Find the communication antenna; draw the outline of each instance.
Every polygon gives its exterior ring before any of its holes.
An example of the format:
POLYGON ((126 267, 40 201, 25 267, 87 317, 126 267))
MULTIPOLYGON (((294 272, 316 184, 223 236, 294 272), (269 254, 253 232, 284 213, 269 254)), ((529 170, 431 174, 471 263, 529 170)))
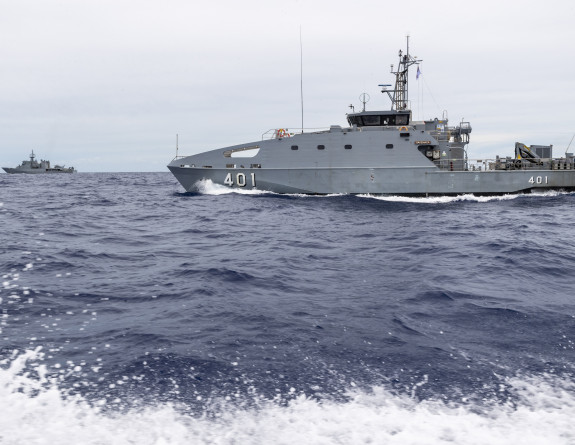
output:
POLYGON ((178 134, 176 134, 176 159, 178 156, 178 134))
POLYGON ((565 151, 565 153, 567 153, 571 144, 572 143, 574 138, 575 138, 575 134, 574 133, 573 137, 572 137, 570 142, 565 151))
POLYGON ((362 111, 365 112, 365 106, 368 101, 369 103, 370 98, 369 94, 365 93, 362 93, 359 97, 359 98, 363 105, 363 107, 362 111))
POLYGON ((302 29, 300 24, 300 89, 301 111, 301 132, 303 135, 304 129, 304 113, 303 92, 303 54, 302 33, 302 29))

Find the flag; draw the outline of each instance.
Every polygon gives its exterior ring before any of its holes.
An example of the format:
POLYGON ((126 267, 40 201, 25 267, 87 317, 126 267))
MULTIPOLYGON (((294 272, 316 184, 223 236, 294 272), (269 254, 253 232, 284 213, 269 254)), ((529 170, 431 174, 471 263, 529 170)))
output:
POLYGON ((418 66, 417 70, 416 79, 419 79, 421 72, 419 66, 418 66))

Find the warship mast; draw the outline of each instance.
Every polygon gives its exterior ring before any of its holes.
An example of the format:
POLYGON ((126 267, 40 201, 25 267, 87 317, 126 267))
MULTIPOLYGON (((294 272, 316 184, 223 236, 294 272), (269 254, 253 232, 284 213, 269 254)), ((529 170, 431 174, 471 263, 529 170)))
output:
POLYGON ((399 64, 396 72, 392 69, 395 67, 391 64, 391 73, 396 75, 395 86, 394 90, 388 90, 386 85, 379 85, 383 87, 382 91, 388 94, 392 103, 392 110, 408 110, 408 75, 409 67, 415 64, 419 64, 422 60, 412 57, 409 53, 409 36, 407 36, 407 45, 406 54, 403 54, 402 50, 399 51, 399 64))

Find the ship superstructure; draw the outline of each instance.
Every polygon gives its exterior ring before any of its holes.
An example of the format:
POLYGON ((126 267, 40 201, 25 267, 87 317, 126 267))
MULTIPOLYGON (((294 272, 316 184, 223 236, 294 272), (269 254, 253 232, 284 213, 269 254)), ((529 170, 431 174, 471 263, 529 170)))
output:
POLYGON ((36 156, 33 150, 30 155, 30 160, 25 160, 18 166, 14 168, 3 167, 3 170, 7 173, 39 174, 46 173, 74 173, 77 171, 72 167, 68 167, 57 165, 51 166, 50 161, 41 159, 40 161, 36 161, 36 156))

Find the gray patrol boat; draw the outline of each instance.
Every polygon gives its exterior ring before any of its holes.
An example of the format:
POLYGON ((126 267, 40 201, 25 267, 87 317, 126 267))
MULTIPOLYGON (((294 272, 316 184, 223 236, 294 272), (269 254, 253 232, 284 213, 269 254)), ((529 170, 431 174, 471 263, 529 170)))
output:
POLYGON ((3 167, 3 170, 7 173, 14 174, 18 173, 29 174, 56 173, 74 173, 77 171, 72 167, 68 167, 57 165, 51 168, 50 161, 44 160, 36 161, 36 156, 32 150, 29 161, 25 160, 18 166, 14 168, 3 167))
POLYGON ((390 70, 395 76, 395 87, 380 85, 391 100, 391 109, 387 111, 366 111, 356 112, 347 115, 348 127, 334 125, 323 131, 292 133, 284 129, 270 130, 262 136, 262 140, 213 150, 190 156, 176 156, 168 167, 187 192, 197 191, 205 181, 240 189, 254 188, 277 193, 310 194, 361 194, 421 196, 471 194, 488 195, 531 192, 537 190, 575 190, 575 156, 570 152, 559 158, 552 157, 552 145, 530 145, 516 142, 514 156, 475 160, 468 159, 466 149, 472 128, 469 122, 460 122, 454 126, 449 126, 446 116, 432 120, 414 121, 408 106, 408 68, 422 61, 409 55, 409 41, 406 53, 399 52, 399 64, 396 71, 390 70))

